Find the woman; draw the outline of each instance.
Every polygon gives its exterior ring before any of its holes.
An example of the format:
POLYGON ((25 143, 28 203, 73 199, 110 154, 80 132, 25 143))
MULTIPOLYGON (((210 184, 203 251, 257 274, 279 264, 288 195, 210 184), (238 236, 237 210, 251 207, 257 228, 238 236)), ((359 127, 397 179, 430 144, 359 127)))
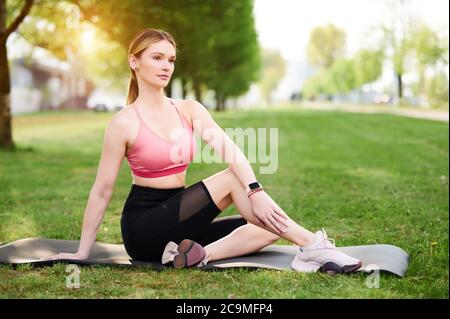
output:
POLYGON ((145 29, 137 34, 130 44, 128 58, 131 75, 128 93, 128 106, 113 117, 106 128, 103 149, 95 182, 91 190, 84 218, 79 249, 75 254, 61 253, 44 259, 87 259, 96 238, 96 234, 112 195, 114 186, 123 158, 127 157, 132 173, 133 183, 125 204, 121 220, 121 229, 125 249, 133 259, 166 263, 172 261, 175 267, 200 266, 208 262, 247 254, 258 251, 282 237, 299 246, 299 251, 291 265, 295 270, 307 272, 321 270, 336 273, 347 273, 356 271, 361 265, 360 261, 342 253, 328 240, 325 231, 319 231, 314 234, 294 222, 271 198, 257 181, 249 162, 237 146, 214 121, 204 106, 194 100, 173 100, 164 96, 164 90, 173 73, 176 56, 176 43, 168 32, 156 29, 145 29), (194 131, 225 160, 225 154, 236 154, 236 160, 227 162, 230 167, 188 187, 184 186, 186 170, 196 151, 194 131), (233 202, 241 215, 225 218, 215 218, 233 202))

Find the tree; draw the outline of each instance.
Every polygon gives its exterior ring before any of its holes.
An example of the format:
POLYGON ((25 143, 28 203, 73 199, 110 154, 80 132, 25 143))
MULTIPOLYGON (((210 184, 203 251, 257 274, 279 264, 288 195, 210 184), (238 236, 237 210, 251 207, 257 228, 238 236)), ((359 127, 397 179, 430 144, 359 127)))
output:
MULTIPOLYGON (((217 77, 213 72, 210 66, 214 64, 214 60, 213 46, 216 30, 214 26, 217 22, 211 16, 214 4, 204 1, 196 1, 192 0, 181 9, 179 1, 173 0, 169 1, 164 1, 164 10, 167 16, 164 20, 168 23, 163 27, 173 35, 179 48, 177 63, 173 77, 181 80, 183 90, 182 95, 184 98, 188 93, 189 88, 192 89, 196 100, 202 103, 203 95, 207 88, 208 84, 210 78, 217 77), (192 21, 202 21, 203 25, 208 25, 208 28, 199 28, 199 25, 192 21)), ((220 22, 224 19, 219 18, 220 22)))
POLYGON ((113 88, 126 87, 128 70, 126 62, 126 54, 129 39, 132 35, 130 29, 135 30, 139 28, 136 21, 140 21, 138 14, 132 19, 130 5, 139 5, 137 0, 117 2, 94 0, 87 1, 67 0, 65 1, 43 1, 39 6, 35 6, 19 31, 20 35, 34 46, 46 49, 60 60, 66 60, 77 59, 79 66, 73 72, 81 73, 95 83, 105 85, 113 88), (90 38, 90 43, 86 43, 86 38, 90 38), (115 25, 110 25, 113 20, 115 25))
MULTIPOLYGON (((11 149, 15 148, 12 138, 11 107, 10 97, 11 87, 9 67, 7 57, 7 50, 6 43, 10 35, 18 28, 30 11, 31 7, 33 6, 34 0, 26 0, 19 12, 9 24, 7 5, 7 0, 0 0, 0 148, 11 149)), ((17 2, 13 2, 14 6, 10 7, 11 10, 17 8, 17 2)))
MULTIPOLYGON (((126 62, 126 52, 130 41, 136 32, 144 28, 158 28, 171 32, 177 43, 177 63, 172 80, 181 78, 184 97, 190 87, 200 102, 202 93, 207 89, 215 91, 218 109, 224 109, 226 98, 239 96, 248 90, 251 83, 257 79, 260 65, 259 51, 252 13, 252 0, 239 1, 223 0, 219 2, 210 2, 194 0, 138 0, 116 1, 88 0, 56 0, 54 1, 43 1, 41 6, 34 8, 32 15, 21 34, 32 43, 50 51, 62 59, 67 59, 67 51, 79 53, 78 40, 83 33, 84 28, 95 28, 97 36, 95 46, 102 44, 100 50, 94 55, 83 56, 85 69, 98 79, 111 77, 114 83, 122 84, 128 78, 129 72, 126 62), (70 29, 66 27, 67 7, 71 5, 79 9, 79 27, 70 29), (35 30, 37 25, 49 26, 39 30, 35 30), (209 27, 200 29, 198 21, 209 27)), ((90 53, 96 51, 93 46, 90 53)))
POLYGON ((357 85, 354 62, 350 59, 341 59, 336 61, 328 71, 328 74, 326 92, 333 95, 338 94, 346 94, 350 92, 355 89, 357 85))
POLYGON ((383 48, 388 49, 391 51, 390 57, 392 61, 397 83, 397 103, 401 102, 403 98, 403 76, 406 70, 406 64, 408 56, 410 56, 412 50, 411 39, 411 18, 408 14, 409 10, 408 11, 409 0, 386 0, 387 7, 392 16, 392 19, 390 25, 381 27, 384 35, 383 43, 382 44, 383 48))
POLYGON ((332 24, 321 27, 316 27, 311 33, 309 42, 307 48, 307 55, 310 63, 326 68, 328 68, 338 59, 343 57, 345 52, 346 35, 345 32, 332 24))
POLYGON ((257 36, 254 24, 252 0, 239 1, 229 0, 221 0, 213 4, 210 18, 215 20, 209 25, 215 32, 212 43, 212 50, 213 54, 212 65, 205 66, 211 68, 210 77, 208 80, 208 88, 212 89, 215 93, 216 99, 216 110, 224 110, 226 98, 236 97, 248 91, 252 82, 258 79, 260 70, 261 63, 260 50, 257 41, 257 36))
POLYGON ((393 63, 394 69, 397 79, 397 92, 399 101, 403 100, 403 75, 406 71, 405 62, 406 64, 407 57, 410 53, 411 49, 410 40, 406 38, 403 38, 396 42, 393 41, 394 46, 393 63))
POLYGON ((356 79, 356 87, 360 87, 365 84, 370 83, 375 81, 381 76, 382 72, 383 63, 384 55, 381 50, 374 50, 362 49, 355 54, 354 61, 354 68, 356 79))
MULTIPOLYGON (((441 39, 438 34, 429 27, 423 23, 421 23, 413 30, 411 43, 417 60, 419 77, 419 94, 424 93, 425 87, 425 70, 428 68, 435 69, 437 64, 440 62, 448 66, 448 61, 446 61, 446 54, 448 51, 448 39, 441 39)), ((438 84, 443 81, 437 80, 438 84)), ((439 79, 440 75, 434 78, 439 79)))
POLYGON ((302 93, 305 98, 309 100, 316 100, 320 96, 328 93, 327 90, 327 84, 328 70, 322 69, 316 73, 312 76, 307 79, 304 84, 302 89, 302 93))
POLYGON ((259 82, 262 94, 267 103, 271 105, 271 94, 278 85, 280 81, 284 76, 286 67, 285 62, 279 51, 266 49, 263 52, 262 64, 263 62, 262 71, 262 76, 259 82))
POLYGON ((431 107, 446 107, 448 110, 449 96, 449 84, 448 75, 444 71, 440 71, 425 80, 424 89, 428 102, 431 107))

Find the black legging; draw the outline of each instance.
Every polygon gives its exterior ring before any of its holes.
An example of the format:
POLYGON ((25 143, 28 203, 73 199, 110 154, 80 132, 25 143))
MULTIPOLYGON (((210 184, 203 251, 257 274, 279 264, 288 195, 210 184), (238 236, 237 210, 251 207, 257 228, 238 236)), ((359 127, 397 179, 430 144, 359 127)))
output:
POLYGON ((178 243, 185 239, 191 239, 204 246, 217 240, 227 235, 237 228, 248 223, 240 216, 232 216, 220 218, 215 218, 221 211, 214 202, 202 180, 190 186, 168 189, 159 189, 132 184, 131 190, 125 203, 121 219, 121 227, 123 242, 128 255, 133 259, 145 261, 161 262, 161 257, 166 244, 170 241, 178 243))

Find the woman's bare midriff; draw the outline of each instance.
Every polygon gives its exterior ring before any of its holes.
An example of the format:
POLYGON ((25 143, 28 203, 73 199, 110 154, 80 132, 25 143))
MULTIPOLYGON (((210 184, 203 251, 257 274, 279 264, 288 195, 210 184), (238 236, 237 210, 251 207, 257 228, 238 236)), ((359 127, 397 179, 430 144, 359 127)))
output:
POLYGON ((160 177, 154 178, 145 178, 137 176, 132 173, 133 183, 134 184, 141 186, 162 189, 168 189, 172 188, 185 187, 185 181, 186 171, 180 173, 167 176, 160 177))

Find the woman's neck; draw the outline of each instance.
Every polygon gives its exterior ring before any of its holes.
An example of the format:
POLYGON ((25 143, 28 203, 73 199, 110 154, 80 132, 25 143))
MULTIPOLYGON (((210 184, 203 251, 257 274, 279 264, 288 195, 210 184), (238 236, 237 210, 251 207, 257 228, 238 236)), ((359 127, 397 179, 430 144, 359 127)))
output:
POLYGON ((166 101, 166 97, 164 94, 164 89, 162 88, 154 89, 150 89, 146 88, 145 90, 139 90, 139 94, 135 102, 136 104, 141 106, 141 107, 156 111, 160 111, 165 109, 166 101))

